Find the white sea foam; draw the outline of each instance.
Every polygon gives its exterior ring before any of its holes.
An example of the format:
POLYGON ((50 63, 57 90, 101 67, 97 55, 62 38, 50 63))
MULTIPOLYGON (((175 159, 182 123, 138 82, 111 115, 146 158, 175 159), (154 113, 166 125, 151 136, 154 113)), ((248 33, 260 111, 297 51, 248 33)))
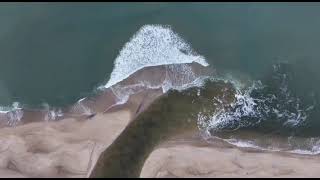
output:
POLYGON ((0 114, 3 113, 4 114, 8 113, 11 109, 7 107, 0 106, 0 114))
POLYGON ((57 120, 57 118, 62 117, 63 117, 63 113, 62 113, 61 109, 57 110, 49 110, 46 115, 45 117, 45 121, 52 121, 57 120))
POLYGON ((111 90, 117 99, 114 105, 118 105, 126 103, 131 95, 138 93, 146 89, 157 89, 161 88, 164 94, 170 89, 174 89, 180 91, 192 87, 196 86, 198 87, 203 85, 204 81, 209 76, 197 76, 192 70, 190 64, 172 64, 170 65, 166 65, 164 74, 165 76, 164 80, 156 83, 151 80, 153 82, 142 80, 137 80, 137 83, 128 85, 117 84, 110 87, 111 90))
POLYGON ((137 93, 143 89, 144 85, 143 83, 137 83, 139 84, 127 85, 128 86, 115 85, 110 88, 115 96, 116 96, 117 100, 116 104, 114 105, 118 105, 123 104, 127 102, 130 96, 131 95, 137 93))
POLYGON ((79 103, 86 99, 86 97, 82 98, 77 101, 79 103))
POLYGON ((275 147, 272 147, 264 148, 257 145, 253 142, 249 141, 244 141, 233 139, 227 139, 225 141, 238 147, 245 147, 250 148, 267 151, 280 152, 286 152, 295 154, 312 155, 316 155, 320 154, 320 147, 318 146, 313 146, 312 149, 299 149, 287 150, 275 147))
POLYGON ((13 102, 12 105, 13 106, 0 106, 0 113, 4 113, 5 114, 9 112, 17 109, 21 109, 20 106, 21 105, 17 102, 13 102))
POLYGON ((273 120, 277 123, 281 124, 284 128, 296 128, 306 121, 310 111, 314 109, 314 104, 310 104, 307 106, 303 107, 299 98, 292 95, 288 89, 288 84, 283 74, 278 74, 275 71, 275 75, 279 77, 281 83, 279 87, 281 91, 275 92, 270 92, 264 88, 268 87, 259 81, 253 81, 249 87, 246 87, 232 78, 225 79, 233 84, 236 91, 235 96, 235 101, 227 108, 223 107, 218 109, 209 115, 200 111, 198 115, 198 123, 201 130, 207 131, 207 133, 211 132, 220 131, 221 129, 228 128, 235 130, 244 127, 253 126, 262 122, 273 120), (257 95, 253 95, 253 94, 261 93, 257 95))
POLYGON ((128 42, 124 46, 117 57, 114 62, 114 67, 109 80, 104 86, 103 88, 110 88, 118 100, 115 105, 124 104, 129 99, 130 95, 137 93, 143 89, 151 89, 162 88, 164 94, 170 89, 182 90, 194 86, 200 86, 205 78, 197 76, 193 73, 191 66, 188 64, 195 62, 203 66, 207 66, 209 65, 203 56, 197 54, 178 34, 174 33, 169 26, 155 25, 145 25, 139 29, 128 42), (118 83, 124 80, 137 71, 147 67, 162 66, 160 65, 165 65, 165 80, 157 83, 145 81, 141 80, 134 84, 128 85, 122 85, 118 83))
MULTIPOLYGON (((72 105, 72 112, 75 113, 79 113, 84 115, 88 115, 93 114, 93 112, 88 106, 83 103, 83 100, 86 98, 83 98, 79 100, 78 101, 73 107, 72 105)), ((62 111, 60 110, 56 111, 58 110, 53 110, 54 112, 52 113, 59 115, 59 114, 61 115, 57 117, 62 117, 63 115, 62 111)), ((55 115, 54 117, 56 117, 55 115)))
POLYGON ((284 152, 296 154, 311 155, 316 155, 320 154, 320 146, 318 145, 313 145, 307 149, 305 148, 293 148, 292 150, 288 150, 278 147, 272 146, 266 147, 262 147, 257 144, 254 142, 249 140, 231 139, 225 139, 217 137, 214 138, 216 138, 224 141, 237 147, 244 148, 249 148, 266 151, 275 152, 284 152))
POLYGON ((6 113, 9 119, 8 118, 7 124, 10 126, 14 126, 20 122, 23 116, 23 111, 19 103, 17 102, 13 102, 11 109, 6 113))
MULTIPOLYGON (((198 114, 198 126, 200 130, 206 132, 204 133, 210 134, 210 131, 218 131, 224 128, 227 128, 232 126, 236 129, 247 126, 248 122, 242 121, 242 117, 248 116, 255 117, 260 117, 260 111, 257 111, 256 108, 257 104, 255 103, 255 99, 250 96, 251 91, 255 89, 260 88, 261 84, 258 82, 254 84, 244 91, 240 82, 227 80, 225 78, 225 81, 232 83, 236 91, 235 96, 235 101, 230 104, 230 107, 234 110, 230 110, 230 108, 225 108, 225 106, 218 106, 216 110, 210 114, 204 113, 200 111, 198 114)), ((215 98, 215 99, 218 104, 222 104, 219 99, 215 98)), ((254 123, 259 123, 258 121, 254 123)))
POLYGON ((6 121, 7 125, 12 126, 14 126, 20 122, 23 116, 23 111, 19 103, 17 102, 13 102, 12 106, 4 106, 0 107, 0 114, 4 114, 6 121))
POLYGON ((253 148, 257 149, 266 150, 266 149, 260 147, 254 144, 254 142, 249 141, 245 141, 234 139, 225 139, 225 141, 229 143, 238 147, 242 147, 253 148))
POLYGON ((296 150, 289 151, 287 152, 298 154, 312 155, 316 155, 320 154, 320 150, 316 151, 304 150, 300 149, 296 149, 296 150))
MULTIPOLYGON (((298 128, 307 118, 310 111, 314 108, 314 104, 303 107, 301 105, 300 99, 291 95, 287 87, 287 82, 283 80, 280 86, 280 93, 276 94, 265 94, 265 86, 259 81, 254 81, 252 85, 247 88, 232 78, 225 78, 224 80, 232 83, 236 90, 235 97, 235 101, 226 108, 223 106, 208 114, 206 110, 200 111, 198 114, 198 126, 202 133, 208 138, 214 136, 216 132, 226 129, 229 130, 236 130, 242 127, 254 126, 264 121, 270 121, 272 117, 277 117, 275 123, 280 123, 283 127, 298 128), (252 92, 258 93, 262 93, 262 95, 258 95, 252 96, 252 92)), ((285 148, 279 146, 275 144, 267 147, 262 147, 253 141, 236 139, 223 139, 224 141, 239 147, 245 147, 271 151, 283 151, 291 153, 315 155, 320 153, 320 139, 312 138, 309 140, 305 140, 306 145, 303 146, 294 140, 285 148)))
POLYGON ((171 64, 173 65, 168 65, 166 69, 166 77, 164 81, 161 85, 162 89, 164 93, 168 91, 170 89, 182 90, 195 86, 202 86, 205 79, 209 77, 205 76, 198 76, 193 72, 191 67, 187 64, 171 64))
POLYGON ((209 66, 204 57, 199 55, 195 53, 187 43, 175 33, 168 26, 156 25, 145 25, 132 37, 130 41, 125 44, 123 48, 120 52, 114 63, 114 67, 109 80, 104 87, 108 88, 127 78, 132 74, 137 71, 145 67, 164 65, 189 63, 196 62, 204 66, 209 66))

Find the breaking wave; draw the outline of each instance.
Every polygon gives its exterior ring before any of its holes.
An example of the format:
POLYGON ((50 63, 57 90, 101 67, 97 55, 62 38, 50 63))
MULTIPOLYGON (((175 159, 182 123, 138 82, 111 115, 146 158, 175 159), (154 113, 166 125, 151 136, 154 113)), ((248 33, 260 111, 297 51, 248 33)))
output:
POLYGON ((126 43, 115 60, 114 63, 114 67, 109 80, 102 88, 110 88, 117 98, 116 105, 126 103, 130 96, 131 95, 139 92, 144 89, 154 89, 161 88, 164 93, 171 89, 182 90, 189 87, 201 85, 207 76, 201 76, 194 73, 191 63, 196 63, 205 67, 209 65, 203 56, 199 55, 192 49, 190 45, 186 42, 168 26, 156 25, 145 25, 132 37, 130 41, 126 43), (138 71, 148 67, 155 67, 158 66, 162 66, 166 69, 160 72, 157 77, 145 80, 143 77, 130 84, 122 84, 121 82, 129 78, 130 76, 138 71))
POLYGON ((127 78, 132 74, 137 71, 145 67, 154 66, 174 64, 180 64, 196 62, 204 66, 209 66, 204 57, 197 54, 184 40, 171 30, 170 26, 154 25, 145 25, 132 37, 130 41, 125 44, 119 55, 114 62, 114 68, 107 83, 104 87, 106 88, 110 87, 127 78))

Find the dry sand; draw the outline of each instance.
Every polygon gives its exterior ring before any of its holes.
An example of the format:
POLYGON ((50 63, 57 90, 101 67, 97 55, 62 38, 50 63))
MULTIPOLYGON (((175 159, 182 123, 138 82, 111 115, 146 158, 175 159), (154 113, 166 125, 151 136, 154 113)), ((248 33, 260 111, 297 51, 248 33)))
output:
POLYGON ((0 177, 88 177, 99 156, 118 136, 135 116, 149 106, 153 100, 162 94, 162 91, 158 89, 143 91, 131 96, 126 104, 113 107, 106 112, 97 113, 92 119, 80 118, 66 118, 58 121, 44 122, 46 121, 30 122, 14 127, 6 127, 0 129, 0 177))
POLYGON ((37 177, 86 177, 90 168, 92 168, 99 155, 121 132, 129 122, 131 114, 126 110, 116 112, 105 114, 99 114, 87 121, 78 121, 74 119, 66 119, 60 122, 42 123, 32 123, 14 128, 1 129, 0 136, 0 177, 14 176, 37 177))
POLYGON ((231 178, 242 177, 280 177, 284 178, 291 177, 320 177, 320 156, 300 155, 281 152, 269 152, 245 148, 238 148, 223 142, 216 142, 216 144, 211 144, 201 141, 196 138, 192 139, 177 140, 164 143, 154 150, 147 159, 141 172, 140 177, 146 178, 191 177, 191 178, 198 177, 202 178, 211 177, 226 177, 231 178))

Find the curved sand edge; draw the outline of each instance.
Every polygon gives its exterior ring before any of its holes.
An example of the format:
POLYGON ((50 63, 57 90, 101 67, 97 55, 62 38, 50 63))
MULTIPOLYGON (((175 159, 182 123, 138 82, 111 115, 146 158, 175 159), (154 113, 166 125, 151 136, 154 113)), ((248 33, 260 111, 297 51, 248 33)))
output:
POLYGON ((141 172, 140 177, 144 178, 189 177, 193 178, 197 177, 201 178, 210 177, 280 177, 320 177, 320 156, 296 155, 287 153, 283 153, 260 151, 248 151, 248 149, 241 149, 224 144, 216 145, 209 145, 204 142, 200 143, 193 140, 185 140, 182 142, 176 141, 164 143, 152 152, 145 162, 141 172))

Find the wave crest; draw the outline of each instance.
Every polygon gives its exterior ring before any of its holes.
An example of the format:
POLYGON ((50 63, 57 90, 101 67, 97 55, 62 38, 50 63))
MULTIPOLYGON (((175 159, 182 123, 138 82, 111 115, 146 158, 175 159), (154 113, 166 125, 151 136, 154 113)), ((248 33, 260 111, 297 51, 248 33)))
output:
POLYGON ((132 74, 137 71, 145 67, 154 66, 174 64, 179 64, 196 62, 204 66, 209 66, 204 57, 199 55, 193 51, 191 47, 181 38, 177 34, 173 32, 169 26, 153 25, 145 25, 132 37, 130 41, 125 44, 119 55, 115 60, 114 64, 114 68, 107 83, 104 87, 108 88, 127 78, 132 74))

